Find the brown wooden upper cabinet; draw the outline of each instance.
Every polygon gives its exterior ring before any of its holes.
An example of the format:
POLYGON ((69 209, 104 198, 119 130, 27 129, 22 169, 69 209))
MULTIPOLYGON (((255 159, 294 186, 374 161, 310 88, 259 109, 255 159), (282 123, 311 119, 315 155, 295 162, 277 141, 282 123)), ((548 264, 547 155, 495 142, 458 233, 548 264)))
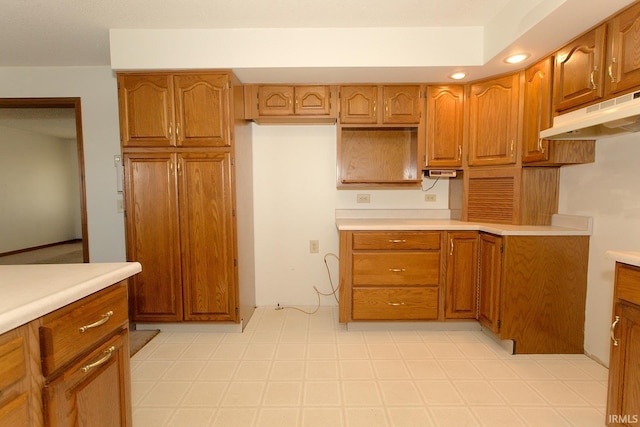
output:
POLYGON ((640 37, 640 2, 625 9, 605 23, 577 38, 556 52, 554 88, 555 107, 556 113, 582 106, 586 104, 618 96, 635 89, 640 85, 640 52, 638 48, 640 37))
POLYGON ((386 85, 382 86, 369 85, 365 86, 340 86, 341 107, 340 112, 340 122, 345 124, 419 124, 421 119, 421 87, 417 85, 386 85), (379 105, 379 100, 382 100, 382 106, 379 105))
POLYGON ((605 89, 607 93, 618 94, 636 88, 640 85, 640 3, 636 3, 613 18, 609 23, 608 31, 607 74, 605 89))
POLYGON ((520 73, 516 73, 472 84, 470 88, 469 103, 468 137, 469 151, 468 165, 472 166, 501 165, 515 164, 517 160, 516 154, 520 139, 518 123, 519 123, 519 115, 520 73))
POLYGON ((545 161, 549 159, 548 140, 544 140, 539 137, 540 131, 547 129, 552 126, 552 93, 553 59, 551 56, 528 68, 525 72, 524 101, 523 132, 523 150, 522 159, 523 163, 541 161, 545 161))
POLYGON ((605 39, 606 23, 579 37, 555 53, 554 87, 555 107, 556 111, 563 111, 601 98, 604 94, 605 39))
POLYGON ((227 147, 231 145, 231 139, 229 133, 229 96, 230 78, 228 73, 148 73, 118 73, 120 128, 123 147, 168 147, 173 146, 196 147, 227 147))
POLYGON ((428 86, 427 91, 426 124, 427 167, 452 167, 457 168, 462 167, 463 116, 464 98, 464 87, 460 85, 453 85, 449 86, 428 86))
POLYGON ((284 85, 253 85, 251 89, 253 100, 252 104, 254 109, 251 117, 258 122, 279 122, 284 123, 288 121, 294 123, 307 118, 309 122, 319 122, 326 121, 335 122, 337 107, 332 100, 335 96, 335 86, 319 85, 298 86, 284 85))

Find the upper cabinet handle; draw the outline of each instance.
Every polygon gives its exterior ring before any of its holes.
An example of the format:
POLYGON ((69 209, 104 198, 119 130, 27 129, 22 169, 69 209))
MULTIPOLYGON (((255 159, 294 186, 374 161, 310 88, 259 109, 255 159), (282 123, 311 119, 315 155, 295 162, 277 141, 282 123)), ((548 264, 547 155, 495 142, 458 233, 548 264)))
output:
POLYGON ((593 90, 597 89, 597 86, 594 80, 594 76, 598 69, 596 65, 590 74, 590 81, 593 90))
POLYGON ((457 160, 460 161, 462 157, 462 147, 460 144, 458 147, 458 156, 457 160))
POLYGON ((614 83, 616 82, 616 79, 613 73, 613 64, 616 64, 616 59, 614 56, 611 60, 611 64, 610 62, 608 69, 608 72, 610 79, 611 82, 614 83))

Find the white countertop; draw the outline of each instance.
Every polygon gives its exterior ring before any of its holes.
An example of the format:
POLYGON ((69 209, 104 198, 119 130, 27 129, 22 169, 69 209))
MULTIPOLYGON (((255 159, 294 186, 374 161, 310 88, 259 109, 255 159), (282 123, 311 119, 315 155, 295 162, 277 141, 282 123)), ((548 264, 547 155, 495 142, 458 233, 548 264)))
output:
POLYGON ((141 263, 133 262, 114 263, 52 264, 16 265, 0 265, 0 334, 29 322, 66 305, 123 280, 141 271, 141 263))
POLYGON ((635 266, 640 267, 640 252, 632 251, 616 251, 610 250, 605 253, 608 259, 612 259, 617 262, 619 262, 635 266))
POLYGON ((388 230, 396 231, 407 230, 481 231, 499 235, 538 235, 542 236, 565 235, 592 235, 592 223, 591 218, 578 216, 564 215, 553 215, 551 226, 515 225, 468 222, 449 219, 440 211, 422 213, 418 211, 389 210, 383 211, 367 210, 355 211, 346 211, 336 210, 336 226, 340 231, 355 230, 369 230, 373 231, 388 230))

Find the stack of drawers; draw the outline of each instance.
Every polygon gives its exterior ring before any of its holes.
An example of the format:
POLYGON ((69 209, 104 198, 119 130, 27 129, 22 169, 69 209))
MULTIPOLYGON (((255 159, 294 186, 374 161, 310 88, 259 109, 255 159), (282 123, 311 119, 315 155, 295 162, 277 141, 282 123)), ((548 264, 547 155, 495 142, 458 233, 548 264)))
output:
POLYGON ((441 232, 417 232, 399 231, 397 232, 352 232, 352 284, 352 320, 426 320, 438 318, 438 296, 440 280, 440 258, 441 232))

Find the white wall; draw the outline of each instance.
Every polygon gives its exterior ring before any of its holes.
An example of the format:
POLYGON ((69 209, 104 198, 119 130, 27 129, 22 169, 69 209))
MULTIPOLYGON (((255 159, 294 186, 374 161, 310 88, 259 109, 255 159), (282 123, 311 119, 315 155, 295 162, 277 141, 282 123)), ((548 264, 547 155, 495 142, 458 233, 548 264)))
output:
POLYGON ((77 157, 75 140, 61 139, 32 132, 4 127, 0 127, 0 215, 0 253, 7 252, 71 240, 82 237, 79 197, 77 157))
MULTIPOLYGON (((335 226, 335 209, 447 209, 448 182, 441 179, 430 193, 436 194, 437 202, 424 202, 424 194, 420 189, 388 190, 336 190, 336 126, 253 126, 254 204, 256 277, 256 302, 257 306, 288 305, 315 306, 318 300, 312 286, 317 286, 321 292, 328 293, 331 289, 323 258, 326 253, 338 254, 338 232, 335 226), (367 205, 355 203, 358 192, 371 194, 371 203, 367 205), (309 240, 319 240, 320 254, 309 254, 309 240)), ((333 257, 327 257, 335 287, 338 282, 338 263, 333 257)), ((321 305, 336 305, 336 301, 331 297, 321 297, 321 305)))
POLYGON ((607 250, 624 250, 637 251, 640 240, 640 169, 638 159, 640 159, 640 137, 635 134, 596 141, 596 163, 584 165, 565 167, 561 168, 559 211, 563 213, 593 216, 594 231, 590 241, 590 248, 585 333, 585 351, 607 364, 609 359, 609 330, 611 322, 614 270, 614 262, 604 257, 607 250))
POLYGON ((117 88, 115 76, 109 67, 46 67, 38 68, 6 67, 0 69, 0 98, 49 97, 80 97, 81 101, 84 154, 90 261, 94 262, 125 261, 124 231, 124 215, 117 212, 116 178, 113 157, 120 152, 118 124, 117 95, 117 88))

